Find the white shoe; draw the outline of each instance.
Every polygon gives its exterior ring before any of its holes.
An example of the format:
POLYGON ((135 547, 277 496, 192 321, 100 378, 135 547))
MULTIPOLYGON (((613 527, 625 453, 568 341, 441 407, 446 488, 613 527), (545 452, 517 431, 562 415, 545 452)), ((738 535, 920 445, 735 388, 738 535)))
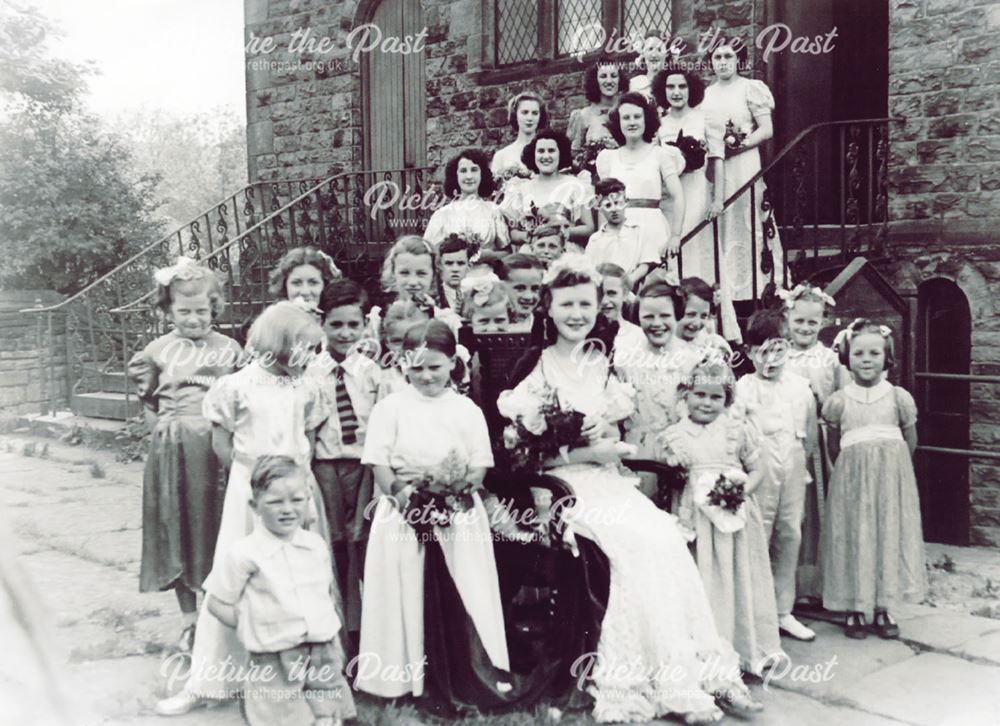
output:
POLYGON ((193 694, 183 689, 173 696, 161 700, 157 702, 154 709, 157 714, 163 716, 175 716, 187 714, 192 710, 199 707, 213 705, 213 700, 193 694))
POLYGON ((788 635, 793 638, 803 641, 811 641, 815 639, 816 633, 811 629, 801 623, 792 614, 788 614, 779 618, 779 628, 782 633, 788 635))

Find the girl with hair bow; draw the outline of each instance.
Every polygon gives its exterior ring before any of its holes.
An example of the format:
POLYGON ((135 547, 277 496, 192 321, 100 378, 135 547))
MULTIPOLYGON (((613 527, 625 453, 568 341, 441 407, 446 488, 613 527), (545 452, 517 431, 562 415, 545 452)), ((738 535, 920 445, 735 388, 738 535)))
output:
POLYGON ((821 413, 828 427, 829 451, 834 463, 826 505, 822 544, 823 606, 832 611, 846 612, 845 633, 849 638, 865 638, 871 630, 883 638, 898 638, 899 628, 889 613, 900 601, 921 602, 927 589, 919 499, 911 456, 916 448, 916 405, 910 393, 886 380, 883 373, 894 365, 893 333, 887 326, 859 318, 838 335, 835 345, 842 363, 850 368, 852 381, 827 399, 821 413), (871 627, 865 618, 873 616, 871 627))

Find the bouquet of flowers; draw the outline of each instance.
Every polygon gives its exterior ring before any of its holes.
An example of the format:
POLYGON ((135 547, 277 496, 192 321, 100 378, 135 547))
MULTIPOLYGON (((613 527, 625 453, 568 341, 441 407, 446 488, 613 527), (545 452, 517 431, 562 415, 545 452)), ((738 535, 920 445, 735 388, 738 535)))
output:
POLYGON ((467 466, 457 451, 452 450, 436 469, 427 472, 419 479, 409 482, 414 488, 403 510, 403 516, 406 522, 422 535, 426 535, 433 531, 433 527, 449 527, 456 514, 471 510, 474 504, 473 493, 477 487, 467 481, 467 466))
POLYGON ((704 166, 706 154, 706 146, 703 141, 690 136, 683 135, 683 131, 679 131, 676 140, 667 142, 669 145, 673 145, 679 149, 684 157, 685 163, 685 167, 682 173, 692 172, 701 168, 704 166))
POLYGON ((748 479, 745 473, 735 468, 718 474, 706 473, 696 481, 695 492, 695 503, 720 532, 731 533, 741 530, 746 523, 745 501, 746 497, 745 487, 748 479))
POLYGON ((525 168, 518 164, 502 170, 494 177, 497 191, 494 201, 499 201, 503 194, 507 189, 508 184, 512 182, 515 184, 522 180, 531 179, 531 173, 525 168))
POLYGON ((523 231, 529 235, 534 228, 542 225, 542 219, 537 205, 531 201, 528 212, 519 214, 510 209, 504 209, 502 210, 510 229, 517 229, 523 231))
POLYGON ((617 142, 610 136, 602 136, 598 138, 587 142, 575 153, 573 160, 573 169, 574 173, 578 174, 582 172, 588 172, 591 183, 597 178, 596 163, 596 159, 599 153, 606 149, 613 149, 618 147, 617 142))
POLYGON ((503 431, 503 445, 508 454, 511 468, 516 471, 538 472, 542 470, 544 461, 572 448, 585 446, 589 443, 582 433, 586 416, 579 411, 563 408, 555 389, 546 384, 534 394, 519 394, 514 391, 505 391, 498 399, 498 411, 512 422, 503 431))
POLYGON ((727 157, 733 155, 733 153, 741 151, 745 140, 747 136, 746 132, 736 126, 731 119, 726 122, 723 139, 726 149, 726 153, 727 157))

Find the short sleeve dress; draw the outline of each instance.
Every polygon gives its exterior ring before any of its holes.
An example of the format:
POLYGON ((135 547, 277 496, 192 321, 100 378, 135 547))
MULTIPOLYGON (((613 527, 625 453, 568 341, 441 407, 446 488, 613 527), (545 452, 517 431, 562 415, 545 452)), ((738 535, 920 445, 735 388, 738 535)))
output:
MULTIPOLYGON (((497 674, 510 669, 496 566, 488 516, 478 493, 474 493, 474 509, 457 516, 448 528, 434 527, 434 542, 422 541, 388 496, 378 497, 366 554, 360 644, 360 653, 376 655, 380 669, 360 669, 356 684, 358 689, 386 698, 424 694, 425 656, 444 628, 463 628, 462 622, 441 623, 443 613, 425 611, 426 588, 443 577, 450 578, 460 597, 468 638, 461 638, 466 647, 482 651, 497 674), (381 675, 388 672, 412 675, 406 678, 388 679, 381 675), (441 556, 446 574, 440 571, 441 556)), ((493 459, 487 426, 481 410, 469 399, 447 388, 440 396, 427 397, 409 384, 375 404, 369 422, 362 464, 432 472, 447 457, 454 456, 471 468, 492 468, 493 459)), ((428 667, 449 671, 435 683, 471 682, 471 664, 437 660, 428 667)), ((465 691, 495 694, 496 683, 481 683, 465 691)), ((459 697, 456 693, 440 695, 459 697)))
MULTIPOLYGON (((751 236, 756 240, 757 294, 759 298, 766 283, 772 279, 771 271, 762 263, 764 247, 764 223, 770 213, 765 214, 763 205, 766 186, 762 178, 754 184, 755 205, 754 226, 751 230, 751 208, 749 191, 740 196, 720 217, 720 244, 723 257, 724 282, 730 289, 731 298, 735 301, 752 299, 754 290, 751 262, 752 252, 751 236)), ((715 116, 725 129, 727 122, 731 122, 735 128, 748 134, 756 128, 755 116, 770 115, 776 105, 773 96, 764 82, 740 77, 725 86, 715 82, 706 89, 704 100, 699 108, 715 116)), ((761 170, 760 149, 756 147, 725 159, 724 168, 725 199, 729 198, 761 170)), ((783 286, 782 250, 775 225, 773 238, 766 240, 773 262, 773 278, 778 288, 783 286)))
MULTIPOLYGON (((597 650, 598 661, 609 666, 596 669, 587 690, 595 699, 593 718, 600 722, 648 721, 667 714, 695 714, 712 710, 714 688, 745 688, 737 676, 738 656, 715 627, 702 583, 673 516, 661 510, 637 489, 638 478, 622 473, 615 464, 577 463, 553 467, 546 472, 565 481, 574 493, 575 505, 562 516, 572 529, 596 543, 611 563, 611 587, 597 650)), ((614 424, 628 417, 633 409, 634 390, 609 372, 603 357, 581 366, 561 359, 546 347, 536 368, 512 390, 503 392, 498 402, 501 414, 511 420, 537 409, 546 386, 555 390, 562 406, 614 424)))
POLYGON ((773 579, 768 552, 768 540, 759 508, 753 495, 744 502, 746 522, 742 529, 729 533, 720 531, 695 503, 695 488, 707 479, 731 469, 741 470, 754 465, 758 457, 757 447, 745 422, 728 414, 723 414, 710 423, 702 425, 685 418, 665 430, 660 436, 661 458, 671 464, 682 466, 688 471, 688 480, 678 510, 678 517, 696 533, 695 552, 698 566, 719 632, 734 645, 745 671, 760 674, 770 660, 781 653, 773 579))
POLYGON ((918 491, 910 453, 901 429, 916 424, 917 408, 909 392, 884 381, 866 389, 852 382, 829 397, 823 407, 823 417, 829 427, 840 431, 840 451, 831 475, 822 540, 823 605, 827 610, 872 613, 874 608, 893 609, 900 601, 919 602, 926 593, 925 559, 918 491))
POLYGON ((211 447, 211 423, 202 416, 202 401, 213 381, 235 371, 242 352, 236 341, 214 331, 198 341, 183 337, 172 331, 151 342, 130 360, 127 371, 145 407, 157 416, 143 478, 143 539, 139 589, 144 592, 163 590, 178 581, 191 590, 199 590, 211 567, 223 504, 224 485, 223 472, 211 447))

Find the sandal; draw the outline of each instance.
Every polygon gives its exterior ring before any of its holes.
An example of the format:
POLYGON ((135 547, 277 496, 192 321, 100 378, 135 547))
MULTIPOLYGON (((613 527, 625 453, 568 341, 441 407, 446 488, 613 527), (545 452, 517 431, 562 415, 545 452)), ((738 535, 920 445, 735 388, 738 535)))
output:
POLYGON ((865 639, 868 634, 868 626, 864 614, 860 612, 853 612, 847 615, 845 626, 845 634, 848 638, 857 639, 865 639))
POLYGON ((875 610, 873 628, 877 635, 884 639, 898 639, 900 632, 899 627, 885 609, 880 608, 875 610))

